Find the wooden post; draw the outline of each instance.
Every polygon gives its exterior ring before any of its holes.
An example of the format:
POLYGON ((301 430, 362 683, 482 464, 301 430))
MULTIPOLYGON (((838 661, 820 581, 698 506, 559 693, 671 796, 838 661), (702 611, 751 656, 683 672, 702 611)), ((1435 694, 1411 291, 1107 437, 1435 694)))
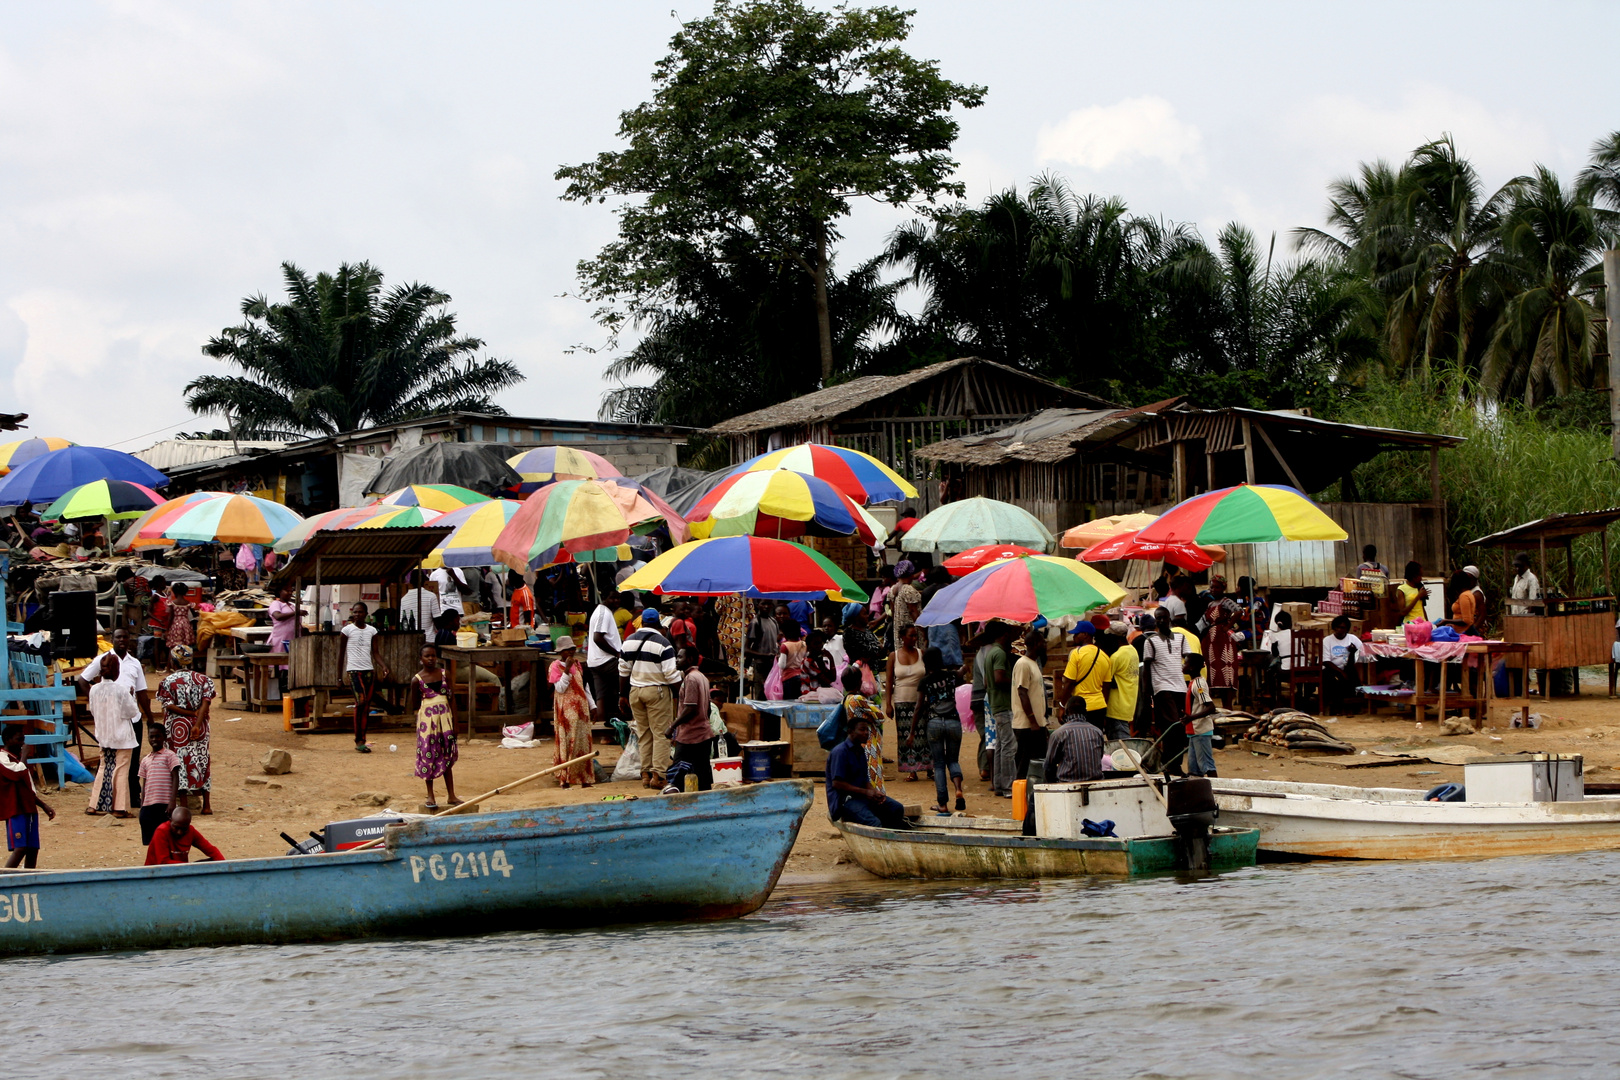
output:
POLYGON ((1566 536, 1564 542, 1566 557, 1566 586, 1567 594, 1572 597, 1575 595, 1573 571, 1573 558, 1572 549, 1573 537, 1566 536))
POLYGON ((1179 503, 1189 497, 1187 478, 1187 455, 1185 442, 1179 441, 1173 444, 1173 473, 1174 501, 1179 503))
POLYGON ((1244 443, 1244 451, 1246 483, 1253 486, 1256 482, 1256 474, 1253 441, 1253 427, 1251 419, 1245 416, 1241 421, 1244 443))
POLYGON ((1431 497, 1434 502, 1438 503, 1442 501, 1439 462, 1439 447, 1430 446, 1430 471, 1431 497))
POLYGON ((1298 478, 1280 452, 1272 439, 1263 426, 1257 429, 1262 439, 1295 488, 1303 492, 1304 489, 1298 478))
POLYGON ((1603 571, 1605 594, 1609 596, 1614 596, 1611 576, 1609 549, 1609 544, 1607 536, 1607 524, 1598 532, 1601 538, 1603 571))

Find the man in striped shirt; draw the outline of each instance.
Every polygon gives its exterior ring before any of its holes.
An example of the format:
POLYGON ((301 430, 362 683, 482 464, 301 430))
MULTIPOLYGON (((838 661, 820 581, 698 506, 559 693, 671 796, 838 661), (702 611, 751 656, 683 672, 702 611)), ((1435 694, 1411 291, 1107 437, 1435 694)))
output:
POLYGON ((619 659, 619 671, 621 687, 621 711, 630 717, 640 753, 643 786, 660 791, 664 785, 664 774, 671 759, 671 745, 667 734, 674 720, 675 689, 681 680, 675 648, 662 631, 658 610, 648 606, 641 612, 642 627, 623 641, 619 659))

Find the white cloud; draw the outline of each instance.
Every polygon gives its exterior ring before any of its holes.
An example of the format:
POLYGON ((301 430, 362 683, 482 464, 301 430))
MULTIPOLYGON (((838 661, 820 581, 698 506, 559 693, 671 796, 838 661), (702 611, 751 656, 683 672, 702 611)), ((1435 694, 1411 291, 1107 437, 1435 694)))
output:
POLYGON ((1156 161, 1189 176, 1203 172, 1202 139, 1199 129, 1178 119, 1174 106, 1161 96, 1146 96, 1123 100, 1113 105, 1093 106, 1072 111, 1061 123, 1042 127, 1037 139, 1037 159, 1043 162, 1058 163, 1098 171, 1145 160, 1156 161))

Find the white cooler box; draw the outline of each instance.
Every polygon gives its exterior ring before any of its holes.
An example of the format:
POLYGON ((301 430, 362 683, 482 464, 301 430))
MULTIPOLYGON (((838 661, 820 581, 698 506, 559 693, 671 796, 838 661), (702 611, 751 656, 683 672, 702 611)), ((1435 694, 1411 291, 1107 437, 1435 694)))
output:
POLYGON ((1521 754, 1464 763, 1464 782, 1467 803, 1523 803, 1584 800, 1583 757, 1578 754, 1521 754))
POLYGON ((1113 820, 1118 837, 1165 836, 1173 833, 1163 805, 1141 777, 1080 783, 1040 784, 1033 786, 1037 836, 1048 838, 1083 839, 1082 822, 1087 819, 1094 821, 1113 820))

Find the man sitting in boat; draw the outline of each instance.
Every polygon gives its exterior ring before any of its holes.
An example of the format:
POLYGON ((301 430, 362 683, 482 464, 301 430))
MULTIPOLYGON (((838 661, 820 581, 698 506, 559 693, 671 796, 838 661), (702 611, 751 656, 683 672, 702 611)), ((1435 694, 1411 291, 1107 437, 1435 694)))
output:
POLYGON ((906 829, 910 827, 906 820, 903 804, 888 796, 872 783, 865 746, 874 733, 870 721, 857 716, 852 718, 848 737, 829 752, 826 776, 826 784, 830 818, 835 821, 843 820, 870 826, 891 829, 906 829))
POLYGON ((145 865, 155 865, 190 862, 190 852, 194 846, 203 852, 208 860, 221 861, 225 858, 218 848, 209 842, 191 824, 191 812, 186 806, 176 806, 169 821, 157 826, 148 849, 145 865))
POLYGON ((1103 778, 1102 760, 1104 748, 1104 736, 1100 728, 1087 720, 1085 712, 1075 711, 1065 714, 1065 721, 1049 739, 1044 760, 1044 782, 1049 783, 1064 783, 1099 780, 1103 778))

